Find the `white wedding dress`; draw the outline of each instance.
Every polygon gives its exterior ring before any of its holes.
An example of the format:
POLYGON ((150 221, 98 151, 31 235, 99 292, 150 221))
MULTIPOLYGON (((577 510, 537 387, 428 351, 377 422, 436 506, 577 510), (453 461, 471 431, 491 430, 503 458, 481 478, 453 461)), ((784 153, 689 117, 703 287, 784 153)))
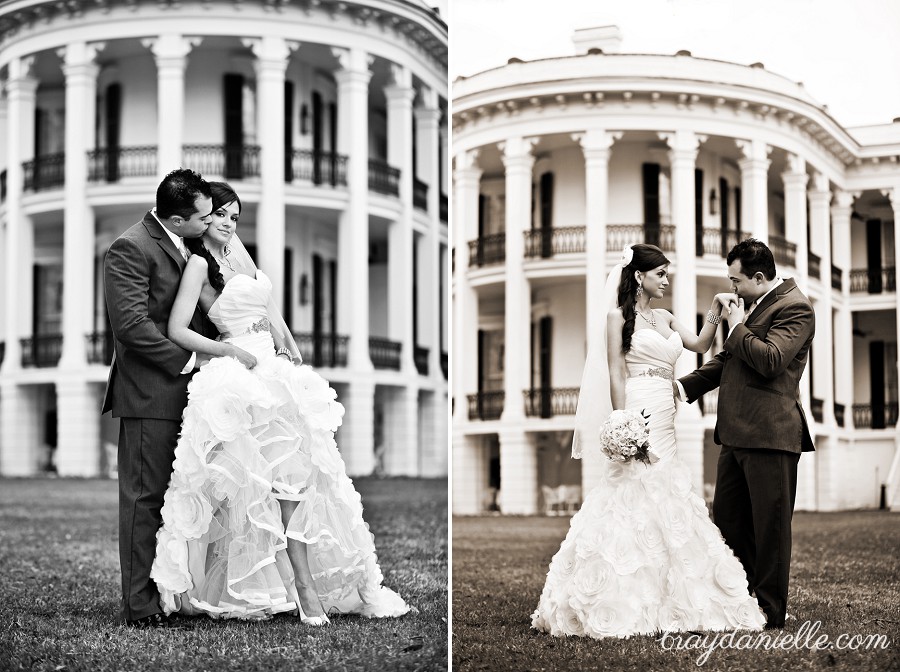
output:
POLYGON ((556 636, 622 637, 668 631, 749 629, 762 630, 766 620, 755 599, 749 595, 745 571, 709 517, 705 502, 691 489, 691 474, 677 457, 674 424, 675 407, 671 382, 675 363, 684 348, 677 332, 667 339, 654 329, 635 330, 630 351, 626 355, 626 408, 648 411, 651 451, 660 458, 656 464, 616 463, 599 454, 585 454, 582 459, 603 460, 605 468, 601 482, 587 495, 581 509, 573 516, 568 534, 552 560, 538 607, 532 616, 532 627, 556 636))
POLYGON ((376 559, 373 537, 363 519, 361 500, 347 474, 333 436, 345 412, 328 383, 308 366, 295 366, 276 356, 266 317, 272 284, 260 270, 255 278, 241 274, 231 279, 209 311, 209 317, 226 339, 256 356, 259 364, 250 371, 232 357, 215 358, 192 377, 171 479, 162 508, 163 525, 157 536, 157 547, 151 577, 156 581, 165 613, 177 611, 176 596, 196 610, 216 618, 258 619, 297 610, 298 599, 292 567, 286 553, 287 536, 305 542, 316 589, 326 613, 354 613, 372 617, 398 616, 411 610, 398 594, 381 585, 383 577, 376 559), (282 522, 278 499, 298 501, 298 506, 286 526, 282 522))

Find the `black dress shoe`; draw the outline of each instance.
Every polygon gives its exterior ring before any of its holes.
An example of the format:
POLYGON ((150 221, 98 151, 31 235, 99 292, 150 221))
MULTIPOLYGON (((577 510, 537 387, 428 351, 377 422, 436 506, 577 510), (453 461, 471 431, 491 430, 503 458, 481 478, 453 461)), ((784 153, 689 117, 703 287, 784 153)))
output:
POLYGON ((125 621, 126 626, 141 629, 145 628, 168 627, 172 627, 172 620, 163 613, 156 613, 139 619, 125 621))

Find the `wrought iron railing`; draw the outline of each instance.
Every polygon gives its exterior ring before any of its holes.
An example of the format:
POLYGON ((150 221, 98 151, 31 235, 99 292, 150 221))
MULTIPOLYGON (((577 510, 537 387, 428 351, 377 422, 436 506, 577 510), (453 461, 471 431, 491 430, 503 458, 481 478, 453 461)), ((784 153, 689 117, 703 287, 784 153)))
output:
POLYGON ((726 230, 725 232, 720 228, 704 228, 702 231, 702 255, 717 255, 723 258, 727 257, 729 251, 737 244, 742 233, 736 230, 726 230))
POLYGON ((317 334, 313 332, 292 332, 294 338, 304 362, 315 367, 347 367, 347 352, 349 340, 348 336, 329 334, 317 334))
POLYGON ((420 375, 427 376, 429 372, 429 365, 428 361, 429 355, 429 349, 416 345, 414 348, 414 362, 417 370, 420 375))
POLYGON ((898 419, 898 402, 877 405, 867 404, 853 404, 853 413, 854 427, 859 428, 884 429, 890 427, 896 427, 898 419))
POLYGON ((505 393, 502 391, 486 391, 478 393, 467 395, 468 407, 468 416, 470 420, 498 420, 502 414, 504 406, 504 399, 505 393))
POLYGON ((392 196, 399 196, 399 188, 400 170, 391 166, 386 162, 374 159, 369 159, 369 189, 374 192, 392 196))
POLYGON ((705 416, 710 415, 716 415, 718 403, 718 390, 712 390, 699 397, 698 401, 701 414, 705 416))
POLYGON ((549 258, 560 254, 583 253, 585 249, 585 243, 586 227, 582 226, 547 228, 534 229, 524 232, 525 240, 525 246, 524 257, 529 258, 549 258))
POLYGON ((831 270, 831 284, 833 289, 842 290, 842 269, 833 264, 832 263, 831 270))
POLYGON ((0 341, 0 364, 1 366, 5 358, 5 341, 0 341))
POLYGON ((61 354, 63 334, 48 334, 46 335, 36 335, 30 338, 20 339, 21 351, 21 367, 53 367, 58 364, 61 354))
POLYGON ((469 242, 469 266, 480 266, 505 262, 505 232, 478 238, 469 242))
POLYGON ((811 398, 811 409, 813 417, 816 422, 820 423, 824 422, 824 400, 816 398, 811 398))
POLYGON ((427 211, 428 190, 429 189, 429 185, 415 177, 413 179, 413 206, 418 209, 423 211, 427 211))
POLYGON ((0 204, 6 200, 7 192, 7 170, 5 169, 2 171, 0 171, 0 204))
POLYGON ((572 388, 548 388, 532 389, 523 391, 525 406, 525 413, 527 417, 538 417, 547 418, 562 415, 574 415, 577 407, 579 387, 572 388))
POLYGON ((439 213, 440 221, 445 223, 448 222, 449 216, 449 199, 447 194, 441 192, 439 196, 439 213))
POLYGON ((378 369, 388 369, 399 370, 401 366, 400 358, 402 349, 402 343, 381 338, 369 337, 369 346, 370 356, 373 366, 378 369))
POLYGON ((118 147, 96 149, 87 152, 88 162, 88 180, 94 182, 100 181, 115 182, 122 178, 135 177, 154 177, 157 173, 157 146, 146 146, 118 147))
POLYGON ((626 246, 642 243, 655 245, 667 252, 675 252, 675 227, 671 225, 645 224, 614 224, 607 226, 607 250, 619 252, 626 246))
POLYGON ((810 251, 808 254, 808 274, 812 277, 819 279, 821 279, 821 257, 810 251))
POLYGON ((241 179, 260 175, 260 147, 256 145, 187 144, 183 146, 183 157, 184 165, 206 176, 222 176, 228 179, 241 179))
POLYGON ((835 402, 833 406, 836 423, 838 427, 844 427, 845 423, 845 412, 846 408, 844 404, 842 404, 835 402))
POLYGON ((866 292, 870 294, 876 294, 886 292, 896 292, 896 271, 895 267, 885 267, 880 269, 854 269, 850 271, 850 292, 866 292))
POLYGON ((22 163, 24 174, 24 191, 39 191, 63 187, 65 180, 65 153, 56 153, 36 157, 35 159, 22 163))
POLYGON ((112 361, 115 346, 114 335, 110 332, 93 332, 86 335, 87 357, 88 364, 102 364, 109 365, 112 361))
MULTIPOLYGON (((442 350, 440 363, 443 376, 445 380, 448 380, 449 360, 448 353, 442 350)), ((2 363, 2 355, 0 355, 0 363, 2 363)))
POLYGON ((285 178, 288 183, 296 180, 312 182, 314 185, 347 186, 347 156, 329 152, 318 152, 310 150, 294 150, 289 158, 289 163, 285 178))
POLYGON ((772 251, 776 264, 784 265, 796 268, 796 253, 797 245, 778 235, 769 235, 769 246, 772 251))

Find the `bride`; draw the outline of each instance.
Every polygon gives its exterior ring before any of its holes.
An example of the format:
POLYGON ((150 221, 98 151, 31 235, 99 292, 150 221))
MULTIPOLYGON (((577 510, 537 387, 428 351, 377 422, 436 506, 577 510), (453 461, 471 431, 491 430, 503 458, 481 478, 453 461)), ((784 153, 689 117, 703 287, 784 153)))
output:
POLYGON ((614 267, 607 281, 598 329, 602 343, 590 347, 577 408, 573 455, 591 461, 590 468, 601 471, 598 485, 588 494, 580 511, 572 518, 568 534, 552 560, 537 609, 532 616, 532 627, 556 636, 576 635, 598 638, 697 630, 763 629, 766 618, 749 592, 745 571, 709 517, 704 501, 691 489, 691 474, 676 455, 673 388, 674 364, 684 348, 701 354, 711 346, 723 308, 734 298, 732 294, 717 294, 699 336, 686 329, 667 310, 650 308, 650 299, 662 297, 668 284, 668 260, 656 246, 640 244, 625 248, 622 261, 614 267), (649 412, 650 464, 633 461, 625 463, 609 461, 599 450, 601 426, 614 408, 649 412))
POLYGON ((213 202, 212 221, 205 234, 194 242, 169 319, 168 337, 183 348, 214 357, 191 380, 171 479, 165 497, 151 577, 156 581, 165 613, 206 614, 214 618, 260 619, 282 612, 293 612, 309 625, 328 625, 328 613, 354 613, 372 617, 399 616, 411 610, 399 595, 383 586, 372 536, 362 516, 361 500, 347 475, 333 436, 345 412, 328 383, 308 366, 299 366, 299 350, 272 299, 272 282, 255 265, 234 233, 241 211, 240 199, 226 183, 210 183, 213 202), (197 305, 221 332, 220 341, 212 341, 187 328, 197 305))

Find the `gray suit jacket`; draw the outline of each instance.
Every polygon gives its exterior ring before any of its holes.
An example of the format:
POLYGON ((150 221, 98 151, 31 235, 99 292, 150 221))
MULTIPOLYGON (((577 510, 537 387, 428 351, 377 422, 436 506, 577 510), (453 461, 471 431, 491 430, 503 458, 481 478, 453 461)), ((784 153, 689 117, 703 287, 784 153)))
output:
POLYGON ((815 315, 809 300, 799 289, 793 279, 788 279, 766 296, 744 323, 736 326, 725 342, 723 351, 696 371, 680 379, 690 403, 718 386, 719 393, 715 443, 733 447, 774 449, 796 453, 815 450, 805 415, 800 403, 799 382, 806 365, 815 329, 815 315))
MULTIPOLYGON (((191 376, 180 374, 192 354, 167 338, 167 321, 180 284, 181 274, 186 262, 154 216, 149 211, 141 221, 131 227, 112 243, 105 257, 104 278, 107 305, 115 342, 115 348, 102 409, 104 413, 111 410, 114 417, 135 417, 180 420, 187 401, 186 389, 191 376)), ((216 332, 198 309, 192 320, 190 329, 214 337, 216 332)))

